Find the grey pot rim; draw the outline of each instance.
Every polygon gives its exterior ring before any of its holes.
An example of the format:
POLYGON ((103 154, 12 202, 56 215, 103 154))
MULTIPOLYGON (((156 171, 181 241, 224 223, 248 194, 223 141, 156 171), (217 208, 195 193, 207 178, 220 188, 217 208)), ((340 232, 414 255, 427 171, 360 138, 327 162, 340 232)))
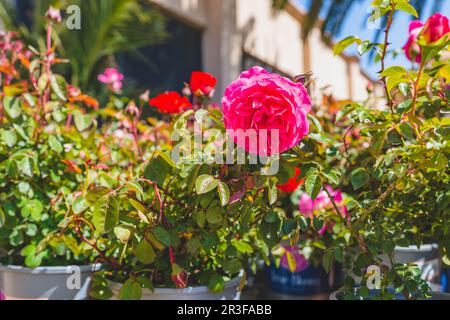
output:
POLYGON ((15 265, 4 265, 0 264, 0 272, 16 273, 33 274, 39 275, 54 274, 65 274, 70 273, 70 268, 79 268, 79 271, 83 273, 100 271, 102 268, 102 264, 96 263, 98 264, 80 265, 55 266, 53 267, 45 267, 29 268, 21 266, 15 265))
MULTIPOLYGON (((184 289, 166 288, 155 288, 153 293, 147 289, 149 294, 164 294, 185 295, 196 294, 209 293, 214 294, 209 290, 207 286, 197 286, 195 287, 189 287, 184 289)), ((224 290, 230 289, 234 287, 237 288, 241 282, 243 276, 239 276, 226 282, 224 290)), ((119 291, 124 284, 112 281, 107 280, 113 291, 119 291)))
POLYGON ((422 253, 431 252, 439 250, 439 245, 437 244, 427 244, 419 247, 414 245, 409 247, 397 247, 396 246, 395 251, 405 253, 411 252, 412 253, 422 253))

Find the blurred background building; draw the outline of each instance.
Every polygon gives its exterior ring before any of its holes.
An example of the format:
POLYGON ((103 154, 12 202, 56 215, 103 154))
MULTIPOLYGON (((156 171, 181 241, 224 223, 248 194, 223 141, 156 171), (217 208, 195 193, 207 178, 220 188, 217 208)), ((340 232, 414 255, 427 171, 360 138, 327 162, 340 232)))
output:
POLYGON ((331 42, 323 40, 319 20, 307 38, 303 37, 308 16, 298 5, 299 1, 290 1, 281 9, 274 9, 274 0, 76 0, 0 0, 0 16, 6 28, 19 30, 28 37, 28 41, 37 45, 45 30, 43 17, 49 5, 56 5, 64 10, 69 5, 76 4, 81 7, 81 30, 66 30, 63 25, 59 31, 61 52, 70 59, 72 65, 66 73, 73 83, 88 91, 100 89, 96 77, 107 65, 116 64, 125 75, 128 82, 126 89, 134 87, 135 91, 151 88, 153 93, 164 90, 181 90, 184 82, 188 82, 192 71, 201 70, 212 73, 219 79, 216 100, 220 97, 227 85, 238 77, 242 71, 256 65, 292 77, 313 71, 313 96, 320 98, 323 91, 340 100, 350 99, 361 100, 367 97, 367 86, 372 79, 362 70, 358 57, 346 55, 334 56, 331 42))
POLYGON ((218 90, 220 94, 229 83, 238 77, 241 71, 253 66, 258 65, 291 77, 311 71, 313 72, 315 81, 314 90, 328 89, 338 99, 354 99, 358 100, 366 98, 366 88, 371 79, 361 69, 358 58, 344 55, 334 56, 332 46, 323 41, 319 27, 315 28, 306 41, 302 36, 306 15, 294 2, 288 3, 282 11, 274 11, 272 0, 152 0, 169 18, 176 27, 180 37, 172 36, 169 42, 173 42, 173 52, 168 52, 167 57, 172 62, 176 57, 169 58, 170 55, 179 55, 185 66, 191 66, 187 69, 202 69, 217 76, 219 80, 218 90))

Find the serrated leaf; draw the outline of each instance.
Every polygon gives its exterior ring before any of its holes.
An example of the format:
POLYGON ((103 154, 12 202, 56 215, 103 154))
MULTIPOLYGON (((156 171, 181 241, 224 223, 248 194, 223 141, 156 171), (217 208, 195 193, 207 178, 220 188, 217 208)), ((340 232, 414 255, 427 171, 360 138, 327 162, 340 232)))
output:
POLYGON ((337 43, 334 48, 334 54, 335 56, 341 54, 346 48, 355 43, 359 44, 361 43, 361 39, 355 36, 350 36, 346 38, 337 43))
POLYGON ((308 194, 313 200, 315 200, 319 194, 322 188, 322 181, 319 175, 317 174, 313 174, 306 179, 305 183, 305 187, 308 194))

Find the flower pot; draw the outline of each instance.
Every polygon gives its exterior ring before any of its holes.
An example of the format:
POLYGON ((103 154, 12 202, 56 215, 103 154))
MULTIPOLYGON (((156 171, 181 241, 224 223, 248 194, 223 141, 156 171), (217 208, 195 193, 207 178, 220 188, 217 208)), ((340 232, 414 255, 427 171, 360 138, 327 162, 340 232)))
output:
MULTIPOLYGON (((186 301, 205 300, 240 300, 241 293, 239 290, 241 276, 226 283, 223 291, 219 293, 212 293, 206 286, 181 289, 171 289, 159 288, 152 291, 145 289, 142 292, 142 300, 182 300, 186 301)), ((110 282, 110 287, 113 293, 113 299, 118 299, 120 290, 122 286, 120 283, 110 282)))
POLYGON ((440 284, 442 271, 442 265, 438 245, 434 244, 429 245, 424 245, 419 248, 417 246, 413 246, 406 248, 396 248, 394 254, 395 263, 406 264, 416 264, 422 269, 422 279, 426 280, 434 291, 441 291, 442 287, 440 284))
MULTIPOLYGON (((446 294, 437 292, 430 292, 431 298, 427 299, 418 299, 421 300, 428 300, 445 301, 450 300, 450 294, 446 294)), ((340 291, 336 291, 331 294, 329 299, 332 301, 336 301, 341 300, 340 297, 341 293, 340 291)), ((359 300, 372 300, 373 296, 380 292, 376 290, 373 290, 370 295, 366 298, 362 298, 359 300)), ((395 294, 396 298, 396 300, 406 300, 404 296, 401 294, 395 294)), ((393 289, 392 292, 394 292, 393 289)))
POLYGON ((289 270, 282 267, 277 267, 273 262, 270 267, 266 267, 266 280, 269 287, 273 292, 286 295, 303 296, 307 296, 309 297, 324 294, 328 295, 330 291, 330 277, 323 268, 311 266, 300 272, 293 273, 289 270))
POLYGON ((78 266, 52 267, 42 267, 31 269, 18 266, 4 266, 0 265, 0 289, 5 295, 7 300, 83 300, 88 298, 88 291, 91 281, 93 272, 100 270, 101 266, 100 264, 77 267, 78 266))

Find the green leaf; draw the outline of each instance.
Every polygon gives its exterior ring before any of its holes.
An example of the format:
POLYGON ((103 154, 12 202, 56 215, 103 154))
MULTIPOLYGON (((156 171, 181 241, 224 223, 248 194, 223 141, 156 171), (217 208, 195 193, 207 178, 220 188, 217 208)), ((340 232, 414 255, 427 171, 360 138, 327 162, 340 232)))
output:
POLYGON ((140 202, 130 198, 131 199, 128 199, 131 205, 138 211, 142 213, 146 213, 148 211, 145 208, 140 202))
POLYGON ((124 284, 121 289, 119 293, 119 299, 127 301, 127 300, 131 301, 136 300, 140 300, 142 297, 142 289, 141 284, 137 281, 132 279, 128 279, 124 284))
POLYGON ((322 181, 319 175, 317 174, 312 174, 306 179, 305 184, 306 191, 310 197, 314 200, 316 199, 322 188, 322 181))
POLYGON ((230 198, 230 191, 228 185, 223 182, 219 182, 218 187, 218 192, 220 200, 222 207, 226 206, 229 202, 230 198))
POLYGON ((167 230, 160 226, 156 226, 152 231, 152 234, 162 243, 167 246, 170 246, 171 244, 171 238, 170 234, 167 230))
POLYGON ((110 190, 108 188, 101 186, 97 187, 96 187, 89 191, 87 195, 86 196, 86 201, 87 201, 89 205, 93 205, 101 198, 105 196, 109 193, 110 190))
MULTIPOLYGON (((141 200, 144 196, 144 192, 142 187, 139 183, 134 181, 130 181, 129 183, 128 181, 126 185, 128 189, 136 193, 140 198, 141 200)), ((141 211, 144 212, 146 211, 141 211)))
POLYGON ((358 190, 364 186, 370 181, 370 177, 366 169, 360 168, 361 169, 357 169, 351 173, 351 181, 352 185, 355 190, 358 190))
POLYGON ((154 250, 151 244, 145 239, 143 239, 143 240, 139 242, 135 248, 134 253, 137 259, 142 263, 146 265, 151 264, 155 261, 156 255, 154 250))
POLYGON ((4 109, 6 113, 6 115, 10 117, 11 119, 15 119, 19 117, 21 114, 22 110, 21 106, 20 101, 18 98, 6 96, 3 100, 4 109))
POLYGON ((254 252, 253 248, 247 243, 241 240, 237 240, 235 238, 232 242, 233 245, 240 253, 245 254, 250 254, 254 252))
POLYGON ((21 172, 25 175, 29 177, 33 177, 33 169, 32 165, 31 160, 28 156, 25 156, 18 164, 18 166, 21 172))
POLYGON ((0 206, 0 228, 4 227, 6 223, 6 215, 2 208, 0 206))
POLYGON ((1 138, 5 145, 11 148, 16 144, 17 140, 17 134, 12 130, 2 130, 1 133, 1 138))
POLYGON ((388 255, 394 252, 395 248, 395 242, 391 240, 387 240, 382 243, 382 245, 383 253, 388 254, 388 255))
POLYGON ((146 179, 147 179, 157 184, 158 186, 163 187, 166 179, 169 173, 171 172, 172 168, 163 158, 159 157, 155 158, 153 158, 148 164, 145 169, 144 175, 146 179))
POLYGON ((36 200, 31 200, 27 202, 23 208, 21 210, 21 214, 23 218, 31 217, 33 221, 38 222, 40 222, 42 217, 42 213, 44 208, 42 203, 39 200, 35 199, 36 200))
POLYGON ((131 232, 128 228, 120 227, 115 227, 114 229, 114 233, 118 240, 124 244, 126 244, 129 240, 131 236, 131 232))
POLYGON ((89 115, 85 115, 81 113, 76 113, 74 117, 74 122, 76 127, 79 132, 82 132, 86 130, 93 124, 93 120, 91 116, 89 115))
POLYGON ((83 196, 76 198, 72 206, 72 209, 75 214, 79 214, 83 212, 89 208, 89 204, 83 196))
POLYGON ((223 216, 221 210, 221 208, 217 207, 211 207, 207 210, 206 215, 206 220, 207 220, 209 224, 216 225, 221 224, 223 221, 223 216))
POLYGON ((201 228, 203 229, 205 227, 206 223, 206 214, 202 211, 198 211, 194 212, 192 217, 194 222, 201 228))
POLYGON ((99 233, 106 233, 112 230, 117 224, 119 220, 119 208, 118 203, 115 197, 105 196, 95 202, 93 217, 92 221, 94 226, 99 233))
POLYGON ((239 260, 235 259, 231 260, 228 260, 224 261, 223 266, 223 270, 228 273, 232 275, 239 273, 242 269, 243 269, 242 264, 239 260))
POLYGON ((63 149, 63 147, 62 145, 57 138, 53 135, 52 134, 49 138, 49 145, 51 149, 57 153, 62 153, 63 149))
POLYGON ((334 252, 335 251, 331 250, 325 253, 323 257, 322 264, 324 268, 327 273, 330 273, 331 270, 335 259, 334 252))
POLYGON ((271 205, 275 204, 278 199, 278 191, 275 179, 269 179, 268 182, 268 190, 269 204, 271 205))
POLYGON ((399 10, 403 11, 412 15, 417 18, 419 18, 418 12, 417 11, 408 1, 404 0, 398 0, 396 4, 396 9, 399 10))
POLYGON ((200 195, 208 193, 217 188, 219 184, 219 181, 213 177, 209 175, 200 175, 196 180, 196 191, 198 195, 200 195))
POLYGON ((342 53, 346 48, 355 43, 360 44, 361 44, 361 39, 355 36, 350 36, 346 38, 337 43, 334 48, 334 55, 336 56, 342 53))
POLYGON ((63 101, 67 101, 66 95, 67 91, 67 84, 65 80, 62 76, 58 75, 52 75, 51 78, 51 87, 53 91, 59 99, 63 101))

